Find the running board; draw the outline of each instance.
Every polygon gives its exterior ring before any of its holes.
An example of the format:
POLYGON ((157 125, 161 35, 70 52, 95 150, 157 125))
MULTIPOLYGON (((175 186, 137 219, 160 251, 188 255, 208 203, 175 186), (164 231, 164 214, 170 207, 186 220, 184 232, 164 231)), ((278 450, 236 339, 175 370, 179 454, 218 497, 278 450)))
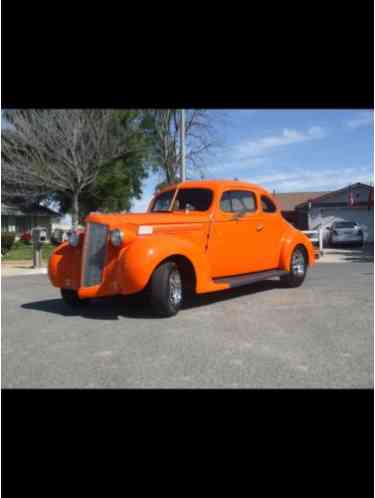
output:
POLYGON ((257 272, 237 276, 233 276, 216 278, 212 279, 215 284, 228 284, 230 288, 237 287, 265 280, 269 278, 275 277, 279 277, 288 274, 288 272, 283 270, 271 270, 267 271, 257 272))

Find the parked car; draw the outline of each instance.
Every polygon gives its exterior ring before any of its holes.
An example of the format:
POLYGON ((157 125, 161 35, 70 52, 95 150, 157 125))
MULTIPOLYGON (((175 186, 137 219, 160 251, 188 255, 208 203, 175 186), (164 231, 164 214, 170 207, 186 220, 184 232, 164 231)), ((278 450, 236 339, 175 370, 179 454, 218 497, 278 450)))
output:
POLYGON ((81 306, 88 303, 90 298, 119 294, 127 295, 146 290, 153 309, 160 316, 173 316, 180 310, 187 292, 206 293, 227 289, 278 276, 287 287, 298 287, 304 280, 308 266, 314 265, 315 257, 312 243, 303 233, 292 226, 284 219, 267 191, 257 185, 236 181, 205 181, 185 182, 166 188, 154 196, 146 213, 109 214, 91 213, 87 216, 85 230, 71 232, 68 241, 56 248, 50 256, 48 270, 51 284, 61 289, 62 299, 71 306, 81 306))
POLYGON ((363 233, 361 227, 357 222, 353 221, 336 221, 328 228, 329 232, 329 245, 334 246, 347 244, 358 245, 363 245, 364 238, 363 233))

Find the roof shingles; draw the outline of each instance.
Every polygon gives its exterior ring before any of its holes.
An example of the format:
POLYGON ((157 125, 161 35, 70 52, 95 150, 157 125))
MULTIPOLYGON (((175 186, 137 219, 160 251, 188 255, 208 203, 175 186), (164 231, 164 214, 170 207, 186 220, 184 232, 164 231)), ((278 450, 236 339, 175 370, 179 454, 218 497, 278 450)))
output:
POLYGON ((293 192, 291 193, 282 193, 274 194, 273 197, 281 211, 293 211, 297 205, 301 204, 308 201, 326 194, 330 192, 293 192))

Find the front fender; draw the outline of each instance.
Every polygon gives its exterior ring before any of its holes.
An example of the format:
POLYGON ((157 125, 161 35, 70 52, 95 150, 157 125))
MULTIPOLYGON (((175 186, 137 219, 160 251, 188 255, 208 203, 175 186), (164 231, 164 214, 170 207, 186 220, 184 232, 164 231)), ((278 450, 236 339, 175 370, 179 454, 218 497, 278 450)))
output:
POLYGON ((156 235, 151 237, 146 236, 138 238, 122 250, 119 256, 117 266, 117 281, 123 294, 127 294, 139 292, 145 288, 155 268, 164 260, 170 257, 178 255, 186 257, 192 264, 194 268, 196 279, 196 292, 208 292, 214 285, 210 277, 210 267, 205 253, 195 244, 189 241, 170 235, 156 235))
POLYGON ((304 234, 300 231, 296 229, 291 229, 286 235, 283 240, 282 246, 280 254, 279 268, 286 271, 290 271, 291 256, 294 249, 297 245, 302 245, 306 250, 308 258, 308 264, 311 266, 316 263, 314 247, 310 239, 304 234))
POLYGON ((64 242, 56 247, 50 255, 48 263, 48 274, 51 284, 56 287, 65 288, 78 289, 80 285, 81 269, 81 258, 82 244, 77 248, 72 247, 66 242, 64 242))

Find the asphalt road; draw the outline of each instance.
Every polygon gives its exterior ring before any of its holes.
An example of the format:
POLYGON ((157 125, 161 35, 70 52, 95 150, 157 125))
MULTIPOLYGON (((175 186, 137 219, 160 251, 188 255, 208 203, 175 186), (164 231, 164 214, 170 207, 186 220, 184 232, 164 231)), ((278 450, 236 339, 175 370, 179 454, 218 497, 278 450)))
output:
POLYGON ((296 289, 283 289, 277 281, 264 282, 243 288, 197 297, 175 317, 168 319, 153 318, 142 301, 114 298, 94 301, 81 315, 71 312, 60 299, 59 290, 51 287, 46 275, 2 278, 2 387, 43 388, 141 388, 145 387, 208 388, 312 388, 373 387, 373 263, 363 262, 338 264, 319 264, 311 269, 303 286, 296 289))

